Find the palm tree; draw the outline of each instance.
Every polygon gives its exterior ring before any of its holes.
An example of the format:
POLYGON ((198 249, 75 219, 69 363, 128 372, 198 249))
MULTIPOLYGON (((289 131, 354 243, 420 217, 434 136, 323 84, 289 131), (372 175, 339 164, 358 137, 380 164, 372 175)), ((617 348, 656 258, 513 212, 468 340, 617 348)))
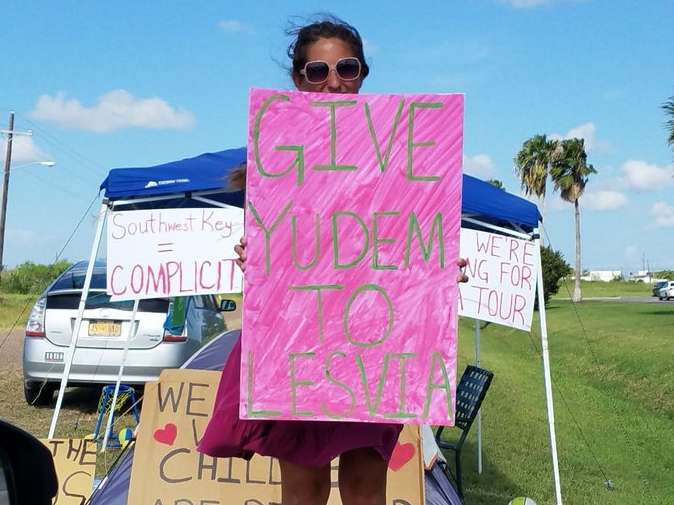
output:
POLYGON ((486 181, 486 182, 495 187, 500 189, 505 190, 505 188, 503 182, 499 180, 495 179, 490 179, 486 181))
POLYGON ((574 204, 575 218, 575 277, 573 297, 573 302, 580 302, 582 298, 580 286, 581 267, 580 254, 580 216, 578 200, 583 193, 588 180, 589 175, 597 172, 591 164, 587 164, 587 157, 583 139, 574 138, 561 141, 553 157, 550 169, 550 174, 555 190, 560 190, 560 195, 564 200, 574 204))
POLYGON ((669 100, 662 105, 662 108, 665 112, 669 119, 666 122, 666 127, 668 130, 668 143, 674 150, 674 95, 669 100))
MULTIPOLYGON (((514 159, 515 168, 515 172, 520 180, 522 188, 527 195, 535 194, 541 201, 541 215, 545 223, 545 201, 547 181, 551 164, 558 142, 553 140, 548 140, 546 136, 538 134, 524 142, 523 146, 514 159)), ((541 233, 543 239, 545 234, 541 233)), ((544 239, 542 241, 544 245, 544 239)))

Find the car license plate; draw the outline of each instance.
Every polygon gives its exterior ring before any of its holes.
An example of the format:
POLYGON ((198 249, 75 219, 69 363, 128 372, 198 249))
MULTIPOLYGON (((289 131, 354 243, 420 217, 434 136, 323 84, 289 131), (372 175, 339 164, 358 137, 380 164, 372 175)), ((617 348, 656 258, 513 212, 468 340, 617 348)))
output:
POLYGON ((121 323, 113 321, 90 321, 88 328, 88 332, 89 336, 105 336, 116 337, 121 335, 121 323))

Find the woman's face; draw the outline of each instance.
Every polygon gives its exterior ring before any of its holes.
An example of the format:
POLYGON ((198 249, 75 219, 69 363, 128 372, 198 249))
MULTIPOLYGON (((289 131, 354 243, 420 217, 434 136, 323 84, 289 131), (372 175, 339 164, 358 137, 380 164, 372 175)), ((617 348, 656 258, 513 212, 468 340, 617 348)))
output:
POLYGON ((361 74, 357 79, 349 81, 343 81, 337 74, 334 67, 339 59, 344 58, 355 57, 349 45, 339 38, 321 38, 308 47, 305 61, 309 62, 320 60, 328 63, 330 70, 327 80, 319 84, 313 84, 307 81, 304 75, 293 73, 293 80, 296 87, 299 91, 316 92, 345 93, 358 93, 363 80, 361 74))

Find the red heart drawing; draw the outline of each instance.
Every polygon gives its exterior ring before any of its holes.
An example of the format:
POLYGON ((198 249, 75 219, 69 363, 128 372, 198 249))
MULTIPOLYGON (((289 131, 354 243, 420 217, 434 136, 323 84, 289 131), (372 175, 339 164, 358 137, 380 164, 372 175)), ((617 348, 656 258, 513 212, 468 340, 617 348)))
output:
POLYGON ((167 423, 164 428, 157 429, 154 433, 154 439, 158 442, 167 445, 173 445, 177 435, 177 428, 175 424, 171 423, 167 423))
POLYGON ((415 446, 411 443, 401 444, 397 442, 392 454, 389 464, 390 469, 397 472, 400 469, 414 457, 415 453, 415 446))

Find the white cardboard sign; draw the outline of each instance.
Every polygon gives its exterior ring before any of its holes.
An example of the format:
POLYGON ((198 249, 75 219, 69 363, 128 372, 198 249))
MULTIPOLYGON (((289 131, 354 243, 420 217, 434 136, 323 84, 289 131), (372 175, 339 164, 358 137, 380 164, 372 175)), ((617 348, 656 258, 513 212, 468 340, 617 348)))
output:
POLYGON ((466 274, 470 277, 468 283, 460 284, 459 315, 465 316, 528 331, 531 327, 537 280, 540 251, 535 243, 514 238, 475 230, 461 228, 460 256, 467 260, 466 274))
POLYGON ((235 263, 236 255, 233 249, 243 235, 243 209, 232 208, 193 208, 152 210, 110 211, 107 226, 107 291, 112 300, 127 300, 159 297, 240 292, 242 288, 242 273, 235 263))

